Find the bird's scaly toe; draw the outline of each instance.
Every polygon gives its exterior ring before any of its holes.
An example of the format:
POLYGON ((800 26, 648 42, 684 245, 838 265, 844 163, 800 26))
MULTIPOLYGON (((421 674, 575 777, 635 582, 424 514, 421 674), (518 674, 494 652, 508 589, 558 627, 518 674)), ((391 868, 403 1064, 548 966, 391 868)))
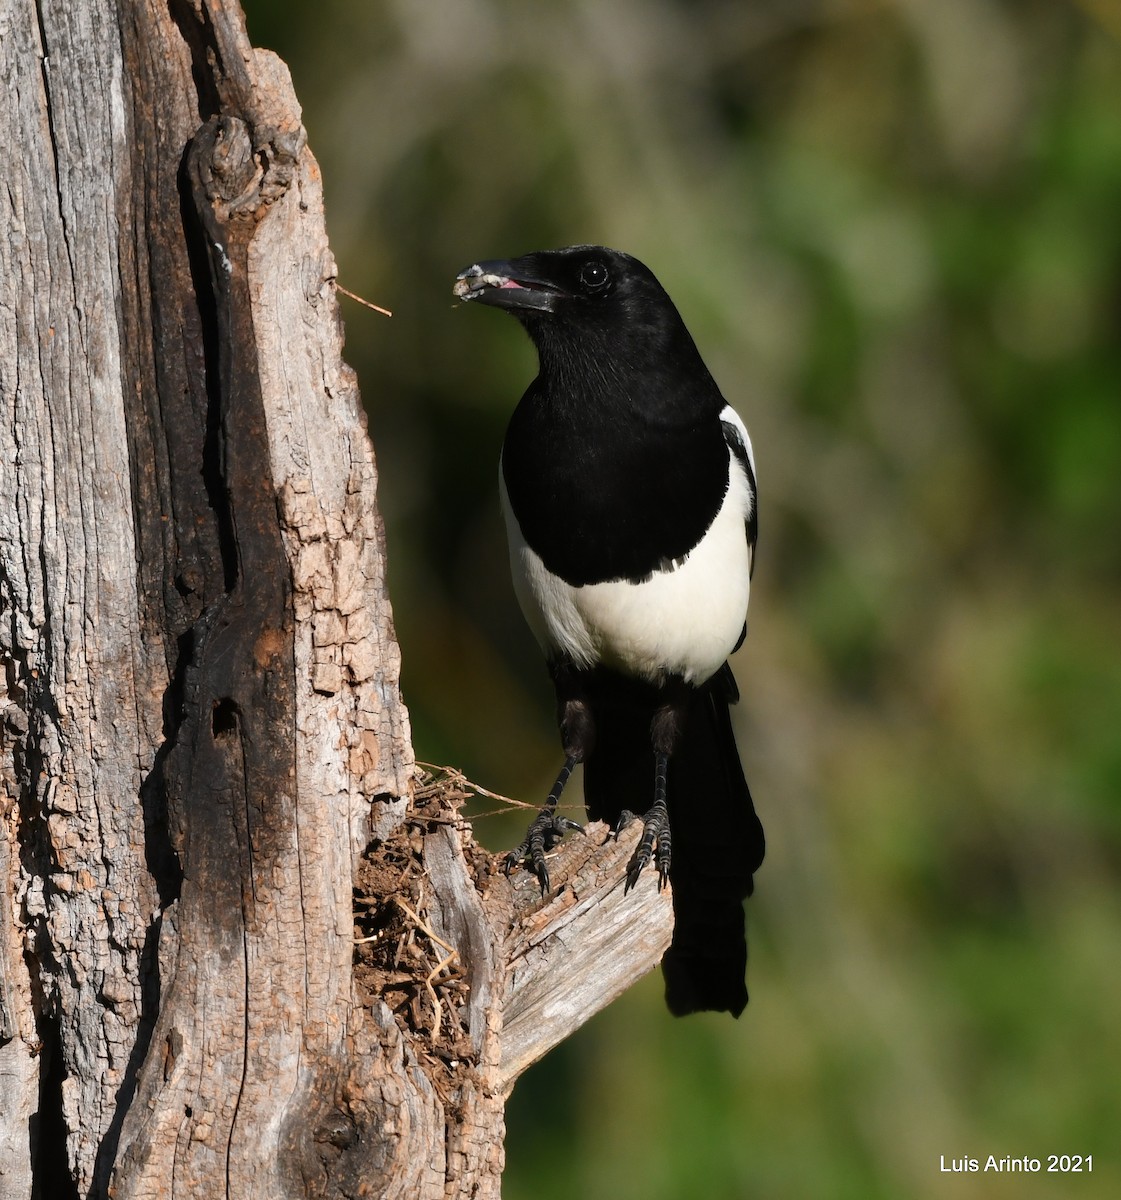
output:
POLYGON ((558 815, 553 807, 547 805, 537 815, 529 827, 525 840, 507 854, 505 862, 505 872, 508 876, 518 866, 524 864, 536 877, 540 883, 542 896, 549 891, 551 884, 545 856, 560 842, 568 831, 584 832, 584 827, 579 823, 558 815))
MULTIPOLYGON (((661 801, 657 801, 642 818, 644 826, 643 833, 628 866, 625 891, 629 892, 637 883, 643 869, 653 860, 658 870, 659 890, 668 884, 672 855, 672 842, 667 808, 661 801)), ((621 816, 617 831, 634 816, 625 811, 621 816)))

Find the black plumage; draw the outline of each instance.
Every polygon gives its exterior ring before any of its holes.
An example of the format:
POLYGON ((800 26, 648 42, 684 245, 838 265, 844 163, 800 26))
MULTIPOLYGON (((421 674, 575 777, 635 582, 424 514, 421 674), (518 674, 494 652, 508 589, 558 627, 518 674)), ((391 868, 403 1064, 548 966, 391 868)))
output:
POLYGON ((722 397, 673 303, 647 268, 632 257, 602 247, 582 246, 471 266, 458 277, 455 294, 506 309, 520 320, 537 347, 541 369, 512 415, 501 454, 501 482, 514 580, 522 608, 544 650, 557 694, 558 719, 566 761, 548 801, 509 863, 525 862, 548 888, 545 853, 574 824, 556 816, 556 800, 576 762, 584 762, 587 813, 616 826, 630 814, 642 814, 644 833, 628 872, 628 888, 651 860, 673 889, 676 931, 663 963, 667 1004, 677 1014, 713 1008, 739 1014, 746 1003, 743 900, 748 896, 765 847, 734 739, 728 707, 739 697, 726 657, 742 642, 758 526, 754 464, 747 429, 722 397))

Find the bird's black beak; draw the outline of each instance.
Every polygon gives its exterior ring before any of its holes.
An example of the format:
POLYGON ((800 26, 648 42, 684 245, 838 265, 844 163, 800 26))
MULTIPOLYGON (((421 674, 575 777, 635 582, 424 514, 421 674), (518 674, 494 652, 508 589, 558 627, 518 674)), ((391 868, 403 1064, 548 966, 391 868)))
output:
POLYGON ((493 260, 476 263, 462 271, 457 277, 453 290, 454 295, 464 300, 474 300, 497 307, 513 310, 530 310, 554 312, 558 301, 566 296, 565 292, 554 284, 543 278, 522 260, 493 260))

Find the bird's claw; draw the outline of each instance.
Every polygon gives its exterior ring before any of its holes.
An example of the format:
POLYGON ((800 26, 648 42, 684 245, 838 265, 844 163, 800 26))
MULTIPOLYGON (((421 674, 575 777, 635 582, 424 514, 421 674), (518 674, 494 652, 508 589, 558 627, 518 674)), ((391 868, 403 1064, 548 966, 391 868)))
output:
MULTIPOLYGON (((671 834, 668 813, 664 803, 657 801, 642 818, 644 827, 642 835, 627 868, 625 894, 635 887, 642 871, 653 858, 658 871, 658 886, 660 891, 668 884, 672 852, 671 834)), ((616 836, 629 821, 639 818, 627 810, 623 810, 616 828, 616 836)))
POLYGON ((584 827, 579 823, 558 815, 552 806, 546 806, 537 815, 529 827, 525 840, 507 854, 504 867, 507 877, 518 866, 524 863, 538 879, 543 897, 550 889, 550 878, 545 857, 563 838, 566 832, 575 831, 584 832, 584 827))

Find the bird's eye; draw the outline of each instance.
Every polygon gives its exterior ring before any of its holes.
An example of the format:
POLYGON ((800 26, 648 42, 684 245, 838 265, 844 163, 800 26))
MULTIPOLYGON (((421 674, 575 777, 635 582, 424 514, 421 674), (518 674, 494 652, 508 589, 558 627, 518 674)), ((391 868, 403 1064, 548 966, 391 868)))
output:
POLYGON ((601 262, 593 260, 585 263, 580 269, 579 280, 583 288, 589 292, 595 292, 602 291, 608 284, 610 277, 607 267, 601 262))

